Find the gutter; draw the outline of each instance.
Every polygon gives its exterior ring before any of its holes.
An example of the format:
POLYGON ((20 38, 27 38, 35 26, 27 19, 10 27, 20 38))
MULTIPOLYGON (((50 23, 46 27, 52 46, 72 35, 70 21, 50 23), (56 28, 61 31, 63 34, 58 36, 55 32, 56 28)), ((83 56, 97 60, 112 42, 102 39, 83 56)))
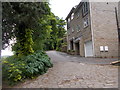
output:
POLYGON ((118 59, 120 59, 120 32, 119 23, 120 23, 118 19, 118 15, 117 8, 115 6, 115 10, 116 20, 118 33, 118 59))

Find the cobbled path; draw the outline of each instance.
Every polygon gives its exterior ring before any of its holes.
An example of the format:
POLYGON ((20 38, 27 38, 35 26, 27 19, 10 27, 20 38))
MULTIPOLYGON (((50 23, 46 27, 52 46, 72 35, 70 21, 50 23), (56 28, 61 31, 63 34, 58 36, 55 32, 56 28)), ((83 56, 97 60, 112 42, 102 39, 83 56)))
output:
POLYGON ((64 53, 59 52, 55 51, 48 51, 47 53, 50 57, 52 61, 54 64, 53 68, 50 68, 46 74, 40 76, 33 80, 28 80, 25 82, 14 87, 15 88, 118 88, 118 66, 107 65, 110 61, 111 60, 106 61, 103 59, 101 59, 97 60, 97 58, 92 61, 93 58, 83 58, 85 61, 84 63, 81 58, 77 56, 71 56, 64 53), (99 63, 101 62, 98 60, 104 61, 106 62, 99 63), (88 60, 90 61, 87 62, 87 60, 88 60), (79 60, 81 59, 81 61, 79 60))

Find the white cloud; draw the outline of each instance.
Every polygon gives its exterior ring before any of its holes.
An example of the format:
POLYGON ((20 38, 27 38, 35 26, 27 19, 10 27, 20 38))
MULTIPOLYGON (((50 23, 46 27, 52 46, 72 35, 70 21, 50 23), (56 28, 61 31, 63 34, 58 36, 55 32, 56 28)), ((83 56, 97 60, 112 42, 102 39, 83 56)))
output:
POLYGON ((64 17, 62 18, 65 19, 69 13, 72 8, 73 7, 79 4, 81 0, 50 0, 50 4, 52 4, 50 6, 52 11, 55 15, 60 17, 60 18, 64 17))
POLYGON ((12 55, 13 55, 13 52, 9 50, 1 50, 2 54, 1 52, 1 56, 12 55))

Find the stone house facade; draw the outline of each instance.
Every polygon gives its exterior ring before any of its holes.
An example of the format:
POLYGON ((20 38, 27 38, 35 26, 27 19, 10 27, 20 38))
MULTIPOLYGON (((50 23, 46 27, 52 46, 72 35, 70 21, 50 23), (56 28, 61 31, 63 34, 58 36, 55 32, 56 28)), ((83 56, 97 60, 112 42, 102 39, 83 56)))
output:
POLYGON ((116 16, 116 10, 118 10, 118 3, 116 2, 80 2, 77 6, 73 7, 70 12, 66 18, 67 24, 67 42, 68 50, 75 50, 75 54, 85 57, 118 57, 118 45, 119 47, 118 38, 118 30, 116 16))
POLYGON ((118 10, 117 14, 118 12, 117 18, 118 16, 117 20, 118 18, 118 30, 119 42, 119 46, 118 55, 120 60, 120 2, 119 0, 118 6, 118 10))

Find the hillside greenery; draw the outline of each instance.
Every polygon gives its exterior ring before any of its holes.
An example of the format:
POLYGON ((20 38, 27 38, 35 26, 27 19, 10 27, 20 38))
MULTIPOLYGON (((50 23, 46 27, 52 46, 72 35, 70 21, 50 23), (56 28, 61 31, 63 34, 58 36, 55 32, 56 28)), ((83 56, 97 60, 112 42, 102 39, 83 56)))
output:
POLYGON ((23 81, 27 78, 32 78, 38 75, 44 74, 48 69, 49 68, 53 66, 50 59, 45 52, 45 50, 60 50, 60 48, 58 48, 62 45, 61 41, 64 36, 66 32, 64 25, 66 24, 64 20, 56 16, 52 13, 48 2, 3 2, 2 5, 3 10, 2 15, 3 15, 2 22, 2 48, 4 49, 9 46, 11 40, 15 39, 16 41, 17 42, 12 45, 12 51, 14 51, 15 52, 13 56, 7 57, 7 58, 3 60, 3 79, 4 79, 12 84, 15 84, 16 82, 23 81))

